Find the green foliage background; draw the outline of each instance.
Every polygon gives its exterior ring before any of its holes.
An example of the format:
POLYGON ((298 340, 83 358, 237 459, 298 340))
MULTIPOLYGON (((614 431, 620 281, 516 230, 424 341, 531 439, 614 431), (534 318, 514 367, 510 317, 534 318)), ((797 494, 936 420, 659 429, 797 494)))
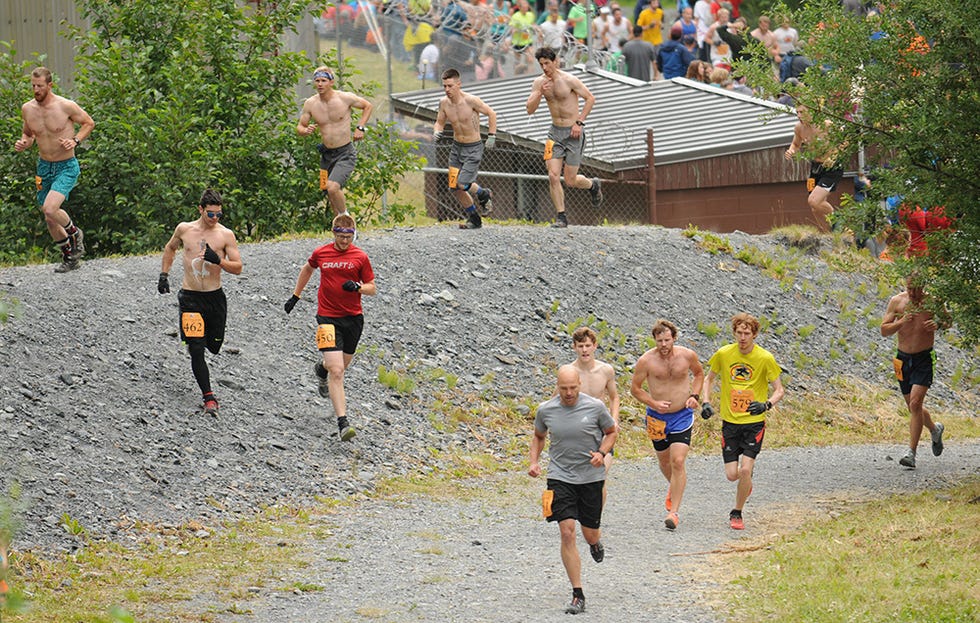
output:
MULTIPOLYGON (((86 244, 96 254, 137 253, 160 250, 178 221, 196 218, 195 206, 204 188, 213 187, 223 194, 227 224, 243 239, 267 238, 288 232, 327 228, 331 216, 318 189, 316 140, 303 140, 294 133, 298 116, 297 87, 307 83, 313 68, 305 55, 279 50, 281 34, 294 29, 315 5, 308 0, 284 0, 255 7, 231 0, 185 0, 181 2, 78 0, 78 6, 91 23, 91 30, 66 32, 76 43, 76 99, 97 123, 94 133, 77 152, 83 173, 65 208, 86 232, 86 244)), ((25 261, 55 254, 34 201, 33 176, 36 150, 19 154, 0 151, 0 261, 25 261)), ((388 125, 378 123, 359 146, 359 168, 347 186, 348 205, 360 222, 399 221, 411 206, 379 206, 382 193, 396 191, 400 174, 416 164, 407 147, 388 125)), ((0 51, 0 106, 4 113, 1 140, 10 145, 21 135, 20 107, 29 97, 29 71, 44 59, 16 60, 16 51, 6 44, 0 51)))
MULTIPOLYGON (((945 207, 946 214, 957 217, 955 229, 928 235, 929 255, 895 264, 902 276, 915 272, 926 287, 933 307, 947 306, 967 344, 980 342, 980 197, 980 140, 980 23, 967 5, 916 0, 895 0, 886 4, 881 15, 861 19, 845 12, 836 0, 811 0, 792 13, 806 45, 805 54, 817 64, 803 76, 803 86, 786 89, 811 112, 815 123, 828 127, 827 144, 840 146, 840 159, 851 170, 861 149, 866 156, 866 169, 874 177, 872 201, 899 194, 908 206, 945 207)), ((762 85, 768 93, 778 93, 782 86, 775 81, 761 46, 755 46, 753 61, 738 65, 754 85, 762 85)), ((893 249, 892 257, 901 256, 902 249, 893 249)), ((804 151, 805 159, 818 155, 804 151)))

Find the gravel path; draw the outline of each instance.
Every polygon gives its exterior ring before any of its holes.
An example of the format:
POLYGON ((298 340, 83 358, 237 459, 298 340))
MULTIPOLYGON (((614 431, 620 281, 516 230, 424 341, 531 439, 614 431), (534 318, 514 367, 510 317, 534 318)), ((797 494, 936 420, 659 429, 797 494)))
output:
MULTIPOLYGON (((500 623, 569 621, 563 610, 571 594, 560 560, 558 528, 541 520, 539 498, 543 480, 511 479, 485 482, 484 489, 495 492, 494 500, 456 501, 417 499, 403 503, 371 501, 342 509, 328 520, 333 536, 312 546, 307 553, 311 567, 271 580, 269 589, 242 605, 252 612, 248 616, 221 616, 222 623, 333 622, 371 620, 408 622, 481 621, 500 623), (324 590, 298 594, 281 589, 296 582, 321 586, 324 590)), ((744 544, 758 544, 769 535, 806 520, 827 518, 852 502, 946 485, 980 473, 980 442, 948 444, 942 457, 921 456, 917 471, 899 467, 894 447, 868 446, 763 451, 756 468, 755 491, 745 508, 746 530, 740 534, 727 528, 727 513, 734 498, 734 485, 725 481, 719 456, 695 456, 688 460, 689 480, 678 529, 672 532, 663 527, 665 483, 653 459, 614 464, 603 526, 606 561, 596 566, 579 534, 587 608, 584 617, 592 621, 672 621, 680 623, 719 623, 726 619, 711 609, 704 594, 717 588, 706 552, 744 544)))
MULTIPOLYGON (((219 418, 203 417, 187 354, 178 341, 176 295, 156 294, 160 255, 87 260, 79 271, 57 276, 50 265, 0 268, 0 289, 20 301, 22 313, 0 328, 0 493, 20 482, 28 505, 15 548, 71 551, 80 544, 59 525, 66 515, 96 537, 122 539, 133 519, 177 525, 193 519, 211 527, 280 500, 303 504, 319 496, 338 497, 369 490, 379 478, 424 472, 449 465, 441 456, 469 449, 505 456, 509 442, 476 421, 449 431, 433 427, 433 405, 438 398, 464 410, 500 404, 526 413, 552 390, 556 363, 572 360, 568 327, 588 320, 603 331, 599 354, 624 376, 645 348, 650 326, 660 316, 674 320, 682 331, 679 343, 693 348, 705 359, 728 338, 727 323, 733 312, 749 311, 769 324, 759 341, 785 366, 787 391, 815 398, 838 391, 837 377, 890 388, 892 340, 881 339, 875 324, 888 300, 871 275, 832 272, 816 254, 785 259, 795 280, 788 286, 728 253, 711 254, 679 231, 654 227, 573 227, 566 229, 493 225, 464 233, 450 226, 365 232, 357 243, 368 251, 378 276, 379 296, 365 298, 366 333, 347 380, 351 419, 360 432, 351 444, 341 444, 312 376, 315 290, 311 284, 291 316, 282 311, 301 265, 321 240, 304 240, 242 245, 244 273, 222 278, 230 305, 224 351, 208 360, 222 408, 219 418), (381 365, 414 382, 414 390, 393 390, 377 380, 381 365)), ((976 396, 956 393, 949 385, 954 369, 970 362, 970 355, 940 340, 940 365, 929 401, 935 413, 976 413, 976 396)), ((782 260, 788 248, 773 236, 723 235, 734 248, 782 260)), ((550 534, 545 569, 554 567, 550 534)))

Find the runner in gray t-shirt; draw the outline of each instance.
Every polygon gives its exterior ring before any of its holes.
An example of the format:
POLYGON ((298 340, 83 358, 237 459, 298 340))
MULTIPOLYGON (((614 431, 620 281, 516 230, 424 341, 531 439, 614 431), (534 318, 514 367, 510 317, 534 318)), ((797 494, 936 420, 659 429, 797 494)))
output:
POLYGON ((615 421, 602 401, 581 393, 581 381, 578 370, 570 364, 559 368, 557 384, 558 396, 539 405, 534 422, 534 434, 531 441, 529 476, 538 477, 542 472, 539 461, 546 442, 550 436, 550 459, 546 491, 542 497, 543 512, 547 520, 558 522, 561 535, 562 560, 573 589, 572 601, 566 608, 566 613, 574 614, 585 611, 585 600, 581 580, 581 562, 575 541, 575 522, 579 521, 583 537, 590 546, 590 553, 596 562, 603 561, 604 549, 600 541, 600 527, 602 507, 602 493, 605 475, 603 458, 611 451, 617 436, 615 421))

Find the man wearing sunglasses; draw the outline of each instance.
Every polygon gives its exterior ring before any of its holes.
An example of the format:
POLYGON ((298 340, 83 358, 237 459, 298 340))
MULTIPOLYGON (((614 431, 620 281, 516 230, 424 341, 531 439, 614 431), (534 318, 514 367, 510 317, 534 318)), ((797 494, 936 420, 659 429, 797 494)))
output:
POLYGON ((215 355, 220 351, 224 336, 227 311, 226 297, 221 287, 221 270, 237 275, 241 273, 243 266, 234 232, 219 223, 223 214, 221 194, 208 188, 202 195, 198 206, 199 218, 194 221, 180 223, 164 248, 157 292, 165 294, 170 292, 168 275, 178 250, 182 247, 183 278, 178 297, 180 317, 180 334, 190 353, 192 370, 203 395, 203 410, 210 415, 218 415, 218 403, 211 387, 209 370, 205 358, 205 348, 215 355))
POLYGON ((316 249, 301 268, 293 294, 283 306, 286 313, 290 313, 300 299, 300 295, 316 270, 320 269, 320 282, 318 296, 316 343, 322 357, 314 366, 320 396, 330 399, 337 421, 341 441, 350 441, 355 435, 355 430, 349 423, 346 412, 346 399, 344 385, 344 373, 351 363, 361 336, 364 322, 361 295, 375 295, 377 291, 373 269, 367 254, 353 243, 355 235, 355 222, 350 215, 342 214, 333 219, 334 241, 316 249))
POLYGON ((314 72, 313 80, 317 94, 305 100, 296 130, 300 137, 310 136, 319 130, 321 142, 317 147, 321 155, 319 177, 320 189, 337 215, 347 213, 343 188, 355 168, 357 157, 353 142, 363 139, 374 107, 370 102, 356 94, 334 89, 335 74, 325 66, 320 66, 314 72), (353 108, 362 111, 359 122, 352 135, 351 130, 353 108))

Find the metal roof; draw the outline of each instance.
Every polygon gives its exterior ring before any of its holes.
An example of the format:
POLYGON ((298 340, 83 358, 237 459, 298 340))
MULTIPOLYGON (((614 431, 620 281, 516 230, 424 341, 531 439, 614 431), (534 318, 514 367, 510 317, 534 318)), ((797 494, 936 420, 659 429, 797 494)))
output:
MULTIPOLYGON (((681 78, 645 83, 602 70, 586 70, 580 65, 566 71, 580 78, 597 99, 587 121, 585 164, 612 172, 644 167, 646 163, 646 128, 653 128, 655 162, 656 166, 790 145, 796 117, 781 105, 681 78)), ((526 115, 525 106, 533 81, 539 73, 510 78, 463 84, 464 90, 481 98, 498 113, 498 140, 528 146, 543 145, 550 125, 550 115, 543 101, 533 116, 526 115)), ((392 94, 394 110, 412 117, 434 121, 443 92, 439 88, 392 94)))

